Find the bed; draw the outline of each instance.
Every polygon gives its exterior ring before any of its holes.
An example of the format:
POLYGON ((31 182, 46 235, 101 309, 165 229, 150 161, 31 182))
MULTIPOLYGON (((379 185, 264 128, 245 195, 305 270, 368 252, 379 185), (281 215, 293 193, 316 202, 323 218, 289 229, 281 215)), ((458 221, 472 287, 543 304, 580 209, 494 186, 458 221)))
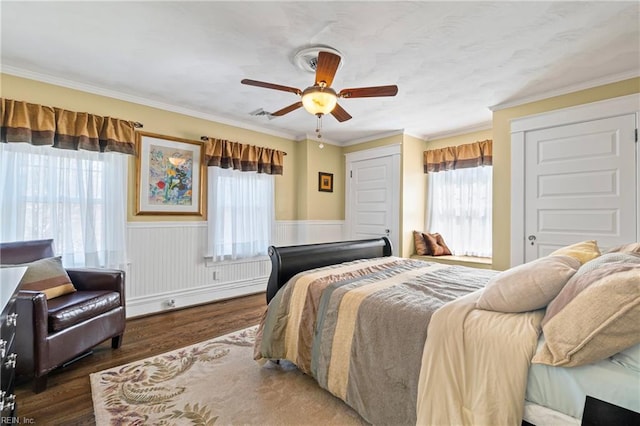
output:
MULTIPOLYGON (((272 267, 267 289, 268 309, 260 325, 255 348, 255 357, 259 362, 286 359, 296 364, 300 370, 312 376, 319 385, 344 401, 372 424, 519 424, 523 421, 541 426, 547 424, 579 424, 585 406, 574 407, 575 403, 564 401, 566 414, 554 408, 554 402, 543 401, 547 386, 567 382, 566 377, 555 382, 536 378, 549 376, 544 367, 531 368, 531 360, 541 344, 540 325, 544 315, 544 308, 522 313, 495 312, 475 308, 487 284, 499 272, 393 257, 388 238, 269 248, 272 267)), ((631 408, 631 416, 638 408, 632 390, 638 386, 638 375, 621 370, 628 393, 622 404, 631 408)), ((569 392, 576 395, 590 390, 576 385, 569 392)))

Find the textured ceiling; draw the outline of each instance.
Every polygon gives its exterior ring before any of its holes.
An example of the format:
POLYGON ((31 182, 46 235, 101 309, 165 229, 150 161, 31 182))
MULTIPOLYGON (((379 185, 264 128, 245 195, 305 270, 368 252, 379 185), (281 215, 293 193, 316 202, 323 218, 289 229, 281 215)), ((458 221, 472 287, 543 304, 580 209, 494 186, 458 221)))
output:
POLYGON ((490 124, 492 106, 585 86, 640 75, 640 2, 202 2, 178 1, 132 2, 15 2, 1 1, 2 72, 96 89, 113 96, 176 110, 211 119, 299 139, 314 134, 316 119, 302 108, 280 118, 248 115, 259 108, 272 112, 299 100, 291 93, 241 85, 243 77, 305 89, 313 83, 313 75, 295 67, 293 57, 297 50, 316 44, 328 45, 342 52, 344 61, 332 85, 336 88, 398 84, 399 92, 395 98, 340 99, 340 105, 354 117, 340 124, 331 115, 322 120, 325 139, 340 144, 401 130, 422 138, 490 124))

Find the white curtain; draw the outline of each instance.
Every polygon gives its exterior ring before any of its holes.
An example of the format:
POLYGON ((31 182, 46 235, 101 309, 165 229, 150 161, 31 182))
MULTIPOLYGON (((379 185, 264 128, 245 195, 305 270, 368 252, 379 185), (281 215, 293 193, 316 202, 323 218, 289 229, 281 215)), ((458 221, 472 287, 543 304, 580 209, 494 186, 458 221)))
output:
POLYGON ((126 264, 126 234, 127 168, 128 156, 116 153, 103 153, 55 149, 49 146, 35 146, 24 143, 0 143, 0 242, 53 238, 55 255, 61 256, 65 267, 105 267, 122 269, 126 264))
POLYGON ((426 216, 427 220, 426 229, 431 233, 440 233, 453 255, 462 255, 484 257, 492 257, 492 166, 487 166, 452 170, 428 174, 428 198, 426 216))
POLYGON ((275 217, 274 196, 274 177, 271 175, 253 172, 243 172, 236 170, 217 167, 208 167, 208 223, 209 243, 207 257, 211 257, 217 261, 248 258, 267 254, 267 250, 272 238, 272 231, 275 217))

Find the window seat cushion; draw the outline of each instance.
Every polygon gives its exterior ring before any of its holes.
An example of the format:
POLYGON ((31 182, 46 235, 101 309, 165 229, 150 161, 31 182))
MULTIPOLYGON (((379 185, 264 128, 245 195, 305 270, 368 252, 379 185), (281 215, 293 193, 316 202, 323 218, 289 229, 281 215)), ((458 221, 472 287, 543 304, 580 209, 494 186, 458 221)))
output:
POLYGON ((492 269, 492 258, 469 256, 443 255, 439 256, 419 255, 413 254, 411 258, 434 262, 473 267, 483 269, 492 269))

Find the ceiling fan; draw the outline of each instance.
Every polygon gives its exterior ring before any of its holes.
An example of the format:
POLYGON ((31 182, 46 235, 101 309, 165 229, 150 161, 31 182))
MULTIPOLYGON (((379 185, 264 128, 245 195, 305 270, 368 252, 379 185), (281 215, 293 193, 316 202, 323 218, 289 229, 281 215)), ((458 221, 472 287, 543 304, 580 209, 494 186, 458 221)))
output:
POLYGON ((330 113, 340 122, 347 121, 353 117, 337 103, 337 98, 353 98, 376 97, 395 96, 399 90, 396 85, 353 88, 343 89, 338 92, 330 87, 340 64, 341 59, 339 55, 325 51, 319 51, 317 60, 314 85, 302 90, 292 87, 248 79, 241 80, 242 84, 294 93, 301 96, 301 100, 270 114, 274 116, 281 116, 303 107, 310 113, 320 118, 322 115, 330 113))

